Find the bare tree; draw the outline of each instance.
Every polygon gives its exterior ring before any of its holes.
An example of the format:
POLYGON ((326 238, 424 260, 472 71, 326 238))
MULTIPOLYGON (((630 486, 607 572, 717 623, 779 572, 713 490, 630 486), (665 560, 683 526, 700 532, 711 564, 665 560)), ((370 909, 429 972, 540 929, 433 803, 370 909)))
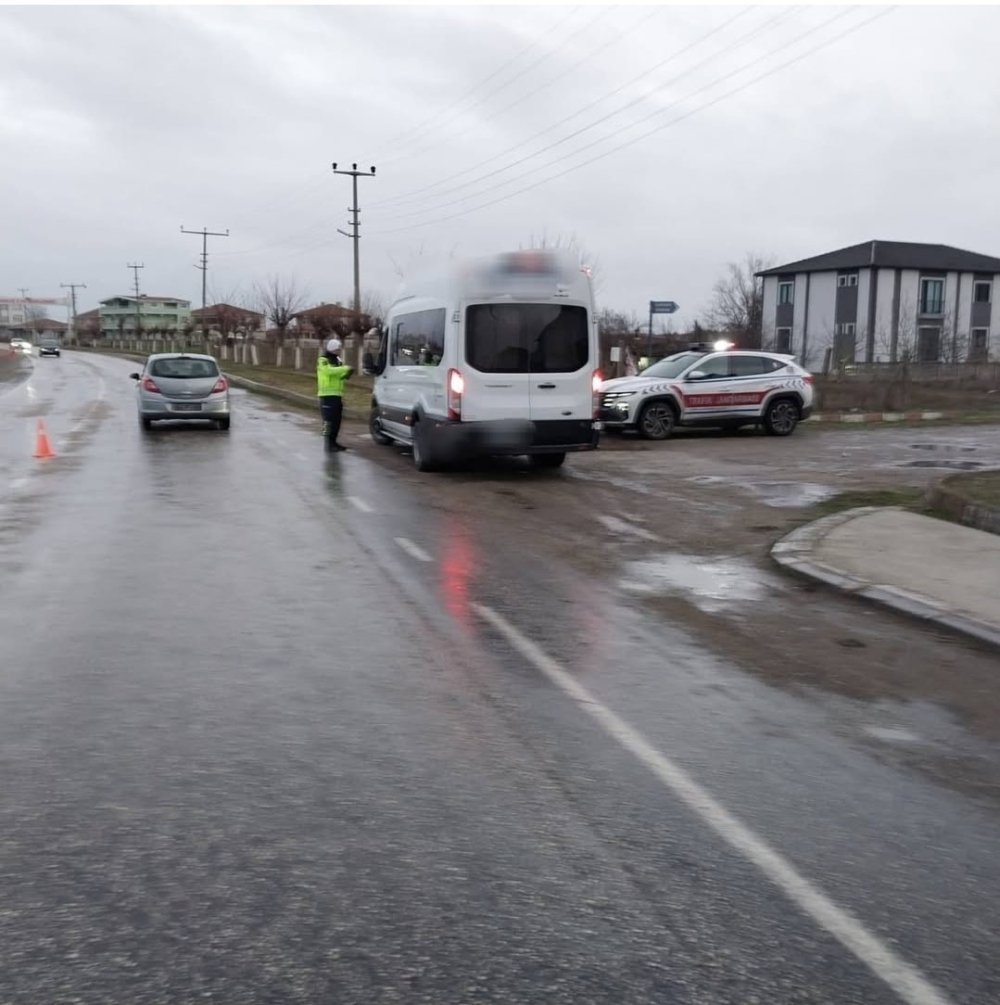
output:
POLYGON ((760 348, 763 311, 763 280, 755 274, 770 267, 772 261, 756 253, 748 252, 741 263, 730 262, 726 274, 715 283, 710 302, 704 313, 707 322, 711 328, 725 332, 736 340, 742 348, 760 348))
POLYGON ((559 250, 569 252, 576 257, 581 268, 586 268, 590 275, 595 293, 599 292, 603 284, 599 259, 587 249, 575 234, 565 235, 561 234, 552 238, 544 230, 540 236, 530 235, 527 249, 522 245, 521 250, 559 250))
POLYGON ((254 294, 260 310, 273 324, 278 334, 279 344, 284 342, 287 330, 294 316, 304 308, 307 301, 307 293, 298 287, 294 279, 284 279, 278 276, 272 276, 262 283, 255 283, 254 294))

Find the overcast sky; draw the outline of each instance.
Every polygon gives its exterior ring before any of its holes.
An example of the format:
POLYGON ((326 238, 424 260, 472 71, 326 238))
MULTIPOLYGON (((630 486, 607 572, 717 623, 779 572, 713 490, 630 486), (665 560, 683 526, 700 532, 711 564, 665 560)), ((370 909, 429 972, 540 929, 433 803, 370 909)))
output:
POLYGON ((702 312, 726 263, 754 251, 778 264, 873 238, 943 243, 1000 256, 997 187, 1000 7, 637 6, 0 7, 0 178, 3 195, 0 295, 65 293, 60 283, 84 283, 79 310, 132 288, 128 263, 142 262, 141 291, 201 301, 200 238, 179 233, 181 227, 231 232, 209 240, 209 301, 246 298, 257 280, 293 277, 314 303, 352 300, 352 244, 336 230, 348 228, 351 180, 331 173, 331 162, 377 167, 376 178, 360 178, 362 287, 387 299, 414 258, 486 253, 525 246, 540 238, 576 242, 597 267, 600 304, 646 317, 649 299, 673 299, 682 306, 674 325, 683 329, 702 312))

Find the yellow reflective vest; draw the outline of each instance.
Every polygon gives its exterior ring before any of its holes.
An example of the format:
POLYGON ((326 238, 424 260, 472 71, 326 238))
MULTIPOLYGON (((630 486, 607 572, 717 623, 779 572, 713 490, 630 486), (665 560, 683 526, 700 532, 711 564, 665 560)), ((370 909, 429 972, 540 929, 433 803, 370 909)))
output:
POLYGON ((321 397, 330 396, 342 396, 345 382, 353 374, 353 369, 345 364, 337 366, 330 363, 326 356, 320 355, 317 362, 317 396, 321 397))

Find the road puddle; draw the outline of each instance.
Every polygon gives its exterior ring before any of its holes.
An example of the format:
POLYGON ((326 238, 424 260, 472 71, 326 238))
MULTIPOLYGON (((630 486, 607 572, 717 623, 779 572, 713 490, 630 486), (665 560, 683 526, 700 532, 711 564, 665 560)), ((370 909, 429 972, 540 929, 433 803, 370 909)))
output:
POLYGON ((903 462, 899 467, 922 468, 929 468, 966 471, 979 470, 989 466, 984 462, 965 460, 954 460, 942 458, 937 460, 918 460, 903 462))
POLYGON ((619 586, 630 593, 644 595, 680 595, 688 597, 695 606, 708 613, 718 612, 732 606, 762 600, 769 587, 765 576, 754 564, 733 558, 718 558, 667 553, 627 563, 619 586))
POLYGON ((757 496, 763 504, 777 508, 798 508, 807 507, 823 501, 836 495, 838 490, 822 484, 790 481, 764 481, 732 478, 721 476, 695 476, 687 480, 697 484, 725 484, 740 488, 757 496))

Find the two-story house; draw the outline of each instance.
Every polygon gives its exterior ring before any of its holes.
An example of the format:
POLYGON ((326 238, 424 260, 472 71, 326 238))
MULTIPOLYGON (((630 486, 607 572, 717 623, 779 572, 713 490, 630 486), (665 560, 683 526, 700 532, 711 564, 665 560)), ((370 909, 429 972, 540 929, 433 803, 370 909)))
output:
POLYGON ((134 337, 138 325, 143 331, 164 330, 181 330, 190 319, 191 315, 190 301, 179 298, 141 294, 137 300, 135 296, 118 296, 109 298, 100 302, 99 311, 101 331, 104 336, 111 337, 122 335, 134 337))
POLYGON ((985 361, 1000 355, 1000 259, 944 245, 874 240, 759 272, 763 281, 762 345, 775 351, 794 353, 807 368, 823 366, 828 349, 833 365, 856 362, 893 362, 907 360, 933 362, 985 361))

